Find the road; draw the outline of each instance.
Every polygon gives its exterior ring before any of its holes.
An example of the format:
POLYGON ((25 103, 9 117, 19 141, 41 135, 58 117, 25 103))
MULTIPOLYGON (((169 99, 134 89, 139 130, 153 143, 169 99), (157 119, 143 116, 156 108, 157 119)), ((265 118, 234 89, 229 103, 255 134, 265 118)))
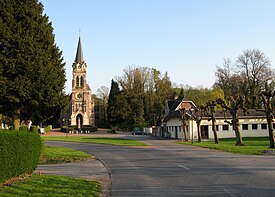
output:
POLYGON ((107 167, 111 174, 111 182, 112 182, 110 194, 115 197, 132 196, 142 197, 151 196, 158 196, 156 197, 167 196, 228 196, 232 197, 243 196, 275 196, 275 156, 246 156, 227 153, 195 147, 175 144, 170 140, 166 140, 148 136, 123 136, 126 137, 143 141, 150 145, 146 147, 127 147, 103 145, 56 142, 50 142, 50 144, 69 147, 87 152, 94 155, 102 161, 107 167))

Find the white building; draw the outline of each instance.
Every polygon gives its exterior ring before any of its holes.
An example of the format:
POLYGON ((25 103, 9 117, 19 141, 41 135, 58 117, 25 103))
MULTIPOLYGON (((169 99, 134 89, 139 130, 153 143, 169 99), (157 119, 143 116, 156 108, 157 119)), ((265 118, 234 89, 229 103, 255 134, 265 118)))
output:
MULTIPOLYGON (((197 126, 196 121, 192 119, 190 113, 188 113, 188 110, 196 107, 192 101, 185 99, 181 100, 183 101, 177 100, 171 101, 167 101, 165 112, 165 116, 163 120, 161 132, 157 135, 164 137, 168 137, 171 138, 178 139, 182 138, 182 117, 179 109, 184 108, 186 109, 186 130, 188 139, 196 141, 198 138, 197 126)), ((246 115, 240 110, 238 114, 239 118, 240 130, 242 137, 263 137, 268 136, 268 131, 266 119, 264 112, 253 110, 255 109, 250 109, 248 114, 246 115)), ((221 110, 216 110, 216 126, 218 138, 235 138, 235 133, 231 125, 225 123, 224 112, 221 110)), ((208 117, 203 117, 200 126, 201 134, 203 139, 214 139, 212 128, 212 122, 208 121, 208 117)), ((227 120, 231 120, 231 117, 229 113, 226 113, 227 120)), ((273 123, 273 127, 275 126, 273 123)))

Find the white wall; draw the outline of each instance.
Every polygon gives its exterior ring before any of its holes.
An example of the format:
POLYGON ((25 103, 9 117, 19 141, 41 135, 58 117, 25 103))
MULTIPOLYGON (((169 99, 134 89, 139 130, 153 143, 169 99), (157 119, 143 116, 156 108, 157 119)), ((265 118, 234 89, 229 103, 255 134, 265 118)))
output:
MULTIPOLYGON (((266 124, 266 119, 264 118, 257 118, 248 117, 248 118, 239 120, 240 126, 240 130, 242 137, 263 137, 268 136, 268 131, 267 129, 263 129, 261 128, 261 124, 266 124), (248 130, 243 130, 242 126, 243 124, 247 124, 248 126, 248 130), (258 125, 257 129, 252 129, 252 124, 256 124, 258 125)), ((182 127, 181 129, 182 124, 181 120, 178 118, 170 118, 172 119, 168 120, 166 124, 168 133, 170 133, 170 138, 176 138, 181 139, 182 137, 182 127), (176 131, 175 127, 177 127, 177 134, 176 136, 176 131)), ((232 126, 227 123, 224 122, 224 119, 216 119, 216 125, 218 125, 218 130, 217 132, 218 138, 235 138, 235 132, 232 127, 232 126), (223 130, 222 126, 224 125, 228 125, 228 130, 223 130)), ((187 128, 188 128, 187 132, 188 138, 189 140, 194 139, 192 140, 196 141, 198 137, 197 132, 197 126, 195 120, 191 120, 187 122, 187 128)), ((204 125, 209 127, 208 128, 209 139, 214 139, 214 135, 212 129, 212 122, 207 120, 202 120, 200 126, 204 125)))
MULTIPOLYGON (((263 129, 261 128, 261 124, 266 124, 266 119, 264 118, 253 118, 249 119, 241 119, 239 120, 240 126, 240 130, 242 137, 263 137, 268 136, 268 131, 267 129, 263 129), (243 130, 242 125, 244 124, 248 124, 248 130, 243 130), (258 129, 252 129, 252 124, 256 124, 258 125, 258 129)), ((232 127, 232 126, 227 123, 224 122, 224 119, 217 119, 216 122, 216 126, 217 124, 219 128, 217 132, 218 138, 234 138, 235 136, 235 132, 232 127), (222 129, 222 125, 228 125, 229 129, 230 130, 224 130, 222 129)), ((214 137, 212 129, 212 121, 202 120, 201 125, 208 125, 209 137, 209 139, 214 139, 214 137)), ((196 133, 197 132, 197 128, 195 128, 196 133)))

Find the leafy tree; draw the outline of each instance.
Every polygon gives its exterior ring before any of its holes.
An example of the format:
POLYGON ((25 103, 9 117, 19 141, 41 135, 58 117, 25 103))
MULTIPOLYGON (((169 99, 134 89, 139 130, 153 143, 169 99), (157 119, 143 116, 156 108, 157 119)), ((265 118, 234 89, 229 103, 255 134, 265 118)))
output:
MULTIPOLYGON (((130 121, 128 126, 131 122, 132 126, 143 126, 159 124, 161 123, 162 115, 165 103, 167 99, 171 99, 173 94, 172 84, 167 73, 163 75, 157 70, 153 68, 143 67, 138 67, 130 66, 124 69, 124 74, 120 77, 116 77, 117 81, 120 86, 124 96, 127 98, 127 104, 132 112, 131 114, 134 121, 130 121)), ((122 108, 125 106, 121 106, 122 108)))
POLYGON ((110 125, 113 126, 117 126, 118 124, 117 116, 117 112, 119 108, 119 106, 117 102, 120 101, 117 97, 120 93, 120 90, 117 82, 116 82, 112 79, 111 83, 111 87, 108 100, 107 113, 107 119, 110 125))
POLYGON ((62 55, 57 46, 55 45, 52 25, 49 21, 48 17, 43 12, 43 5, 36 0, 27 0, 19 1, 12 0, 10 1, 0 1, 0 75, 0 80, 3 85, 4 93, 1 97, 1 112, 6 115, 13 117, 16 130, 19 126, 20 118, 32 118, 37 122, 53 117, 56 111, 51 109, 61 109, 63 98, 62 92, 65 84, 65 73, 62 55))

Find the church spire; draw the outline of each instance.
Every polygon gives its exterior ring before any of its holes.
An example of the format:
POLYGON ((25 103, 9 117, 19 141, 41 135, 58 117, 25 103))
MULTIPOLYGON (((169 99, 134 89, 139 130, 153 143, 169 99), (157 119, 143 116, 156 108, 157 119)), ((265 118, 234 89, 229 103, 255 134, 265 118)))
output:
POLYGON ((80 64, 84 62, 84 59, 82 49, 81 40, 79 36, 79 38, 77 50, 75 61, 76 63, 80 63, 80 64))

